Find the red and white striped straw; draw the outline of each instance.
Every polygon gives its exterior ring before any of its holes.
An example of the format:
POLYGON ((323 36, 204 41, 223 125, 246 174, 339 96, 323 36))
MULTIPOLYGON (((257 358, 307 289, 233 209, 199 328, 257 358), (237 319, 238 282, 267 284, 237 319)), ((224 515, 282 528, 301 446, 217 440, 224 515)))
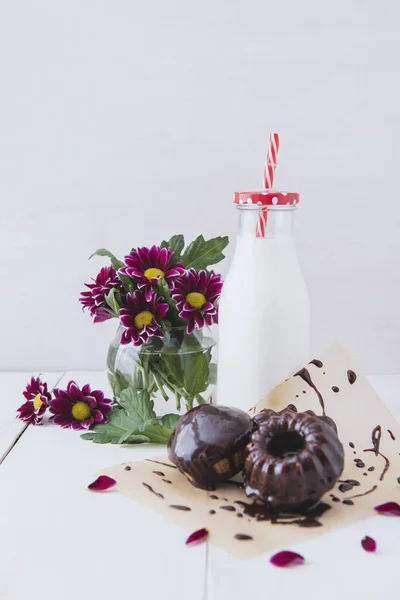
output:
MULTIPOLYGON (((272 189, 273 185, 275 170, 277 163, 277 158, 279 147, 279 133, 272 133, 270 136, 268 152, 267 153, 264 171, 264 189, 272 189)), ((263 207, 259 212, 256 229, 256 237, 265 237, 265 233, 267 218, 267 207, 263 207)))
POLYGON ((278 133, 272 133, 270 136, 268 152, 267 153, 265 166, 264 173, 264 189, 272 189, 273 185, 275 169, 277 165, 277 157, 279 149, 279 137, 278 133))

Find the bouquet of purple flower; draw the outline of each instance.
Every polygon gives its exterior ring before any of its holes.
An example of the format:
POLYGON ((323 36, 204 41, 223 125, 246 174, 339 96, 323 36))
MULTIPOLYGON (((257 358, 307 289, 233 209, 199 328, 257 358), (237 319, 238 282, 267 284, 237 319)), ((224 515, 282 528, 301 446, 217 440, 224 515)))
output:
MULTIPOLYGON (((84 437, 100 442, 115 441, 119 434, 110 430, 117 427, 123 411, 125 416, 133 413, 145 405, 148 417, 137 433, 141 437, 146 437, 151 428, 160 425, 160 416, 170 425, 176 415, 164 414, 165 401, 174 399, 177 413, 191 409, 194 404, 208 402, 216 377, 216 365, 212 358, 213 341, 206 328, 218 322, 218 302, 222 286, 222 277, 208 268, 224 259, 223 249, 228 245, 228 237, 219 237, 207 240, 201 235, 186 247, 183 235, 175 235, 171 239, 151 248, 141 247, 134 249, 121 261, 104 248, 92 254, 110 258, 112 265, 102 268, 92 283, 87 284, 79 299, 84 309, 88 310, 95 324, 116 317, 119 322, 117 335, 110 347, 107 362, 109 379, 114 393, 114 408, 108 424, 98 424, 84 437), (153 403, 160 400, 156 415, 153 403)), ((130 424, 125 423, 127 432, 130 424)))

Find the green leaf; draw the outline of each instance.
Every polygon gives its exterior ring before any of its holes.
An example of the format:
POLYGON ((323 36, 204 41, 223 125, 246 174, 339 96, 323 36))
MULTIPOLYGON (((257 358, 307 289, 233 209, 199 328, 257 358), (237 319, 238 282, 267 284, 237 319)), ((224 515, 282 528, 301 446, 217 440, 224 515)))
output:
POLYGON ((82 439, 89 440, 101 444, 107 443, 116 444, 132 444, 149 442, 156 443, 167 443, 172 433, 173 414, 165 417, 165 423, 158 421, 153 409, 154 404, 146 390, 128 388, 121 391, 119 402, 122 408, 114 407, 109 419, 108 423, 96 424, 91 431, 81 435, 82 439))
POLYGON ((127 437, 133 434, 136 428, 131 423, 128 417, 123 409, 116 407, 111 413, 108 422, 94 425, 91 432, 82 435, 83 439, 91 440, 95 443, 109 443, 116 444, 120 443, 120 439, 125 436, 127 437))
POLYGON ((124 266, 124 263, 115 257, 111 252, 106 249, 97 249, 93 254, 89 256, 89 260, 90 259, 95 256, 101 256, 110 258, 112 266, 118 271, 118 270, 124 266))
POLYGON ((155 443, 160 443, 164 444, 168 443, 169 439, 172 434, 173 430, 169 428, 164 427, 158 424, 156 425, 151 425, 146 429, 145 433, 149 438, 150 442, 155 443))
POLYGON ((188 353, 182 355, 183 360, 184 382, 185 388, 190 396, 194 396, 206 390, 208 386, 209 371, 207 358, 203 352, 199 352, 197 353, 188 353))
POLYGON ((124 287, 126 292, 128 292, 133 293, 137 287, 136 282, 135 282, 128 276, 117 272, 117 275, 124 287))
POLYGON ((180 415, 175 414, 171 413, 172 414, 167 414, 162 417, 161 421, 163 426, 170 429, 174 429, 177 423, 180 419, 180 415))
POLYGON ((181 258, 181 260, 186 269, 193 268, 197 270, 205 269, 209 266, 215 264, 226 258, 222 252, 229 242, 228 236, 214 238, 206 241, 202 235, 200 235, 187 247, 181 258))
POLYGON ((154 403, 150 398, 150 396, 147 390, 128 388, 121 392, 119 400, 120 404, 126 412, 132 425, 133 425, 132 429, 138 429, 146 422, 157 418, 154 409, 154 403))
POLYGON ((111 288, 110 292, 105 296, 105 300, 106 302, 113 312, 115 317, 119 318, 119 314, 120 306, 118 301, 116 298, 117 291, 115 288, 111 288))
POLYGON ((400 485, 400 477, 399 478, 398 476, 397 481, 400 485))
POLYGON ((180 262, 181 254, 185 244, 184 237, 182 234, 172 236, 168 241, 163 240, 161 244, 161 248, 169 248, 174 252, 171 263, 180 262))

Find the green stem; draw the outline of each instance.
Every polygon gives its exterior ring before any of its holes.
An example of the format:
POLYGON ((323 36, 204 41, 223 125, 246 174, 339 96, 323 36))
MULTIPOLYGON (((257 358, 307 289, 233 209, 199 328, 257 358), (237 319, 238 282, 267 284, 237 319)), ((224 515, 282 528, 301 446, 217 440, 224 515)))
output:
POLYGON ((176 409, 179 413, 181 409, 181 395, 178 393, 176 393, 176 409))
POLYGON ((206 402, 206 401, 201 394, 197 394, 196 397, 196 399, 199 405, 205 404, 206 402))
POLYGON ((164 389, 163 385, 159 380, 153 370, 153 375, 154 381, 157 387, 163 398, 166 402, 170 399, 169 398, 164 389))
POLYGON ((189 396, 185 398, 186 405, 187 411, 191 410, 193 407, 193 397, 189 397, 189 396))

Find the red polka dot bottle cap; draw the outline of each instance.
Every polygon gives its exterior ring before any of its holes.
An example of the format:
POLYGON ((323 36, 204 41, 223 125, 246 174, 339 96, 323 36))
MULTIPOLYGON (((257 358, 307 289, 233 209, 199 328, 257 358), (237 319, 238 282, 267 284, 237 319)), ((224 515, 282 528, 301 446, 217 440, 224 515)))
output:
POLYGON ((299 194, 295 192, 286 192, 271 190, 258 190, 260 191, 240 192, 235 192, 233 198, 234 203, 238 205, 253 205, 264 206, 287 205, 297 205, 299 202, 299 194))

